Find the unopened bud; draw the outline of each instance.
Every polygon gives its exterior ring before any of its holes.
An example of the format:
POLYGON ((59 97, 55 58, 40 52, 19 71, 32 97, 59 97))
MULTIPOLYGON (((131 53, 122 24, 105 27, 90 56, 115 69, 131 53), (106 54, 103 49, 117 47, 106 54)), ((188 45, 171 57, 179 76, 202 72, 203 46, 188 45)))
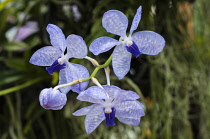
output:
POLYGON ((97 67, 98 65, 99 67, 99 63, 94 59, 90 57, 86 56, 85 59, 89 60, 93 65, 97 67))

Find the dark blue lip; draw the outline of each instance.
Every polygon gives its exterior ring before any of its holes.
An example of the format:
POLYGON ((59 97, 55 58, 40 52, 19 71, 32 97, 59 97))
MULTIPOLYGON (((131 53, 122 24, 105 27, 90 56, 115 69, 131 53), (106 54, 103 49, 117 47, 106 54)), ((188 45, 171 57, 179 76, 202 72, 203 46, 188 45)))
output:
POLYGON ((141 54, 142 54, 139 49, 138 47, 135 43, 134 41, 133 44, 130 46, 126 46, 127 51, 133 54, 133 56, 134 54, 136 58, 141 54))
POLYGON ((57 62, 59 61, 57 59, 50 67, 46 67, 46 69, 51 76, 53 72, 60 71, 60 70, 65 68, 66 66, 66 64, 65 63, 61 65, 57 62))

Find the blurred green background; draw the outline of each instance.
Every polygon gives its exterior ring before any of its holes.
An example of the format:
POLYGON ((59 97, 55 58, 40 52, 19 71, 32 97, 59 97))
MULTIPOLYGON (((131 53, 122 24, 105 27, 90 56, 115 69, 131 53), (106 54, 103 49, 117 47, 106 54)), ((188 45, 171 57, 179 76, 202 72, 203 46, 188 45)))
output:
MULTIPOLYGON (((70 138, 74 139, 90 139, 94 138, 99 139, 206 139, 210 139, 210 61, 210 19, 209 0, 184 0, 94 0, 0 0, 0 139, 66 139, 70 138), (137 9, 141 4, 143 8, 142 18, 137 31, 144 30, 149 30, 154 31, 162 35, 166 41, 166 45, 163 51, 159 55, 153 56, 140 55, 137 59, 133 57, 131 65, 131 69, 126 78, 119 81, 113 73, 111 73, 111 84, 116 85, 123 89, 132 90, 138 93, 141 97, 140 101, 145 105, 146 116, 142 117, 141 122, 139 126, 131 126, 123 124, 116 120, 116 126, 112 127, 106 127, 103 122, 91 135, 86 135, 84 124, 84 116, 78 117, 74 117, 71 113, 80 108, 91 104, 76 100, 77 93, 71 92, 68 95, 68 102, 62 110, 57 111, 45 110, 39 104, 38 98, 41 90, 45 88, 54 87, 58 82, 58 73, 55 73, 51 76, 46 72, 44 67, 40 67, 33 65, 28 62, 32 54, 41 47, 50 45, 49 37, 46 31, 46 26, 50 23, 58 25, 63 31, 66 37, 71 34, 81 35, 89 46, 92 41, 98 37, 107 36, 118 38, 105 31, 101 24, 101 20, 104 12, 113 9, 119 10, 126 14, 129 20, 130 25, 137 9)), ((90 53, 88 55, 98 60, 100 64, 103 64, 112 52, 112 50, 96 57, 90 53)), ((95 69, 87 60, 81 60, 75 59, 71 62, 79 63, 87 67, 90 73, 95 69)), ((102 69, 96 76, 102 85, 106 83, 104 71, 102 69)))

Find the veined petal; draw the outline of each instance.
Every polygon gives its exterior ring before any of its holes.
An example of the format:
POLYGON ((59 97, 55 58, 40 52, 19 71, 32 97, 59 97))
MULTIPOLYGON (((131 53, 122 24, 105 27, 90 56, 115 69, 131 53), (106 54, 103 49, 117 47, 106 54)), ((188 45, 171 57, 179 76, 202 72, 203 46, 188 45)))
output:
POLYGON ((114 98, 115 98, 114 103, 116 103, 127 100, 135 100, 140 98, 138 94, 132 91, 128 91, 121 89, 121 90, 116 92, 114 98))
POLYGON ((109 50, 119 43, 119 41, 109 37, 101 37, 99 38, 98 38, 91 43, 90 46, 90 51, 95 55, 97 55, 101 53, 105 52, 109 50))
POLYGON ((126 124, 130 125, 135 126, 139 125, 141 117, 140 119, 140 117, 138 118, 129 118, 121 117, 117 117, 118 120, 123 123, 126 124))
POLYGON ((105 12, 102 19, 102 23, 103 27, 107 30, 106 31, 111 33, 114 34, 124 37, 125 37, 128 24, 128 20, 126 16, 121 12, 117 10, 110 10, 106 12, 105 12))
POLYGON ((79 93, 79 95, 77 97, 78 100, 83 101, 94 103, 103 103, 103 100, 99 99, 97 99, 87 94, 86 90, 84 91, 79 93))
MULTIPOLYGON (((119 103, 115 104, 116 112, 116 116, 120 121, 120 118, 127 118, 136 119, 140 118, 140 117, 145 115, 144 112, 144 106, 139 102, 135 100, 130 100, 128 101, 123 101, 119 103)), ((122 120, 121 122, 123 122, 122 120)))
POLYGON ((87 57, 87 47, 85 42, 82 37, 73 34, 68 36, 66 41, 67 45, 67 52, 70 57, 79 58, 81 59, 85 57, 86 55, 87 57))
POLYGON ((45 88, 47 89, 43 89, 40 94, 39 98, 40 104, 43 108, 47 109, 58 110, 63 108, 63 107, 66 103, 67 99, 66 94, 61 93, 59 90, 54 90, 51 88, 45 88))
POLYGON ((93 104, 93 105, 86 107, 80 109, 73 113, 71 113, 75 116, 79 116, 86 115, 90 110, 91 108, 92 110, 92 107, 96 106, 94 105, 99 105, 97 104, 93 104))
POLYGON ((150 31, 139 31, 141 32, 136 32, 132 37, 132 39, 136 44, 138 47, 141 53, 142 52, 143 54, 152 55, 156 55, 163 50, 164 46, 165 46, 165 42, 164 38, 160 35, 154 32, 150 31))
MULTIPOLYGON (((64 84, 66 84, 72 82, 73 80, 72 76, 68 74, 71 70, 70 71, 69 66, 68 66, 64 69, 60 70, 59 75, 59 84, 58 82, 59 85, 64 84)), ((72 86, 69 86, 60 88, 59 89, 62 93, 66 94, 71 90, 72 86)))
MULTIPOLYGON (((64 84, 69 83, 75 80, 87 78, 89 77, 89 73, 87 69, 83 66, 78 64, 68 63, 67 68, 64 69, 60 71, 59 78, 59 84, 64 84)), ((60 90, 64 93, 66 93, 71 90, 78 93, 84 90, 85 90, 88 85, 89 81, 84 81, 86 82, 82 82, 78 84, 73 85, 66 87, 60 88, 60 90)))
POLYGON ((92 108, 87 114, 85 120, 85 126, 87 134, 89 134, 94 131, 97 127, 105 118, 103 107, 99 104, 98 104, 93 107, 92 108))
POLYGON ((130 31, 130 35, 132 35, 133 31, 135 31, 136 30, 141 19, 142 9, 141 5, 137 10, 137 11, 133 19, 130 31))
POLYGON ((91 87, 86 90, 86 94, 96 99, 107 99, 106 93, 105 89, 103 89, 97 86, 93 86, 91 87))
POLYGON ((47 47, 44 47, 36 51, 32 56, 29 62, 32 64, 40 66, 51 66, 62 54, 61 50, 58 48, 50 46, 45 46, 47 47))
POLYGON ((55 47, 57 47, 61 49, 62 51, 63 52, 64 52, 66 48, 66 44, 65 37, 61 29, 57 26, 52 24, 48 24, 47 29, 48 34, 49 32, 51 44, 55 47))
POLYGON ((116 94, 117 92, 117 95, 119 91, 120 93, 121 89, 119 87, 115 86, 103 85, 103 87, 106 91, 108 94, 110 98, 110 99, 114 99, 116 97, 114 97, 116 94))
POLYGON ((85 101, 95 103, 101 103, 102 101, 102 99, 107 99, 106 92, 105 92, 106 90, 101 88, 97 86, 93 86, 89 88, 88 89, 80 93, 78 97, 76 98, 82 101, 85 101))
MULTIPOLYGON (((69 67, 71 71, 67 74, 70 74, 67 76, 71 76, 73 80, 83 79, 85 78, 89 78, 89 76, 90 76, 88 71, 84 66, 77 64, 69 63, 70 66, 69 67)), ((82 91, 84 91, 87 87, 89 83, 89 81, 84 81, 86 82, 82 82, 78 84, 72 85, 72 91, 79 93, 82 91)))
POLYGON ((118 46, 114 49, 112 63, 114 72, 116 76, 120 79, 121 79, 127 74, 130 69, 131 56, 132 56, 130 52, 127 51, 124 45, 120 45, 118 46))

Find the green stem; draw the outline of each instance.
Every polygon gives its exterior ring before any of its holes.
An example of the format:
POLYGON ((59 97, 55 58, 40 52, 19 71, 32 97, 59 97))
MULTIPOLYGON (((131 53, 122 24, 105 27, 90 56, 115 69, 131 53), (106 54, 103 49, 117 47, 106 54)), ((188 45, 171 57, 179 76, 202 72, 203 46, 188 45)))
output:
POLYGON ((76 84, 86 81, 90 80, 93 76, 94 78, 97 73, 99 69, 106 68, 108 65, 109 67, 110 62, 111 64, 112 58, 112 54, 103 65, 100 65, 96 67, 89 78, 75 80, 69 83, 56 86, 55 88, 54 86, 54 90, 57 90, 58 88, 65 87, 76 84))
POLYGON ((106 62, 102 65, 100 65, 97 67, 95 69, 91 75, 90 77, 95 77, 95 76, 99 69, 107 67, 110 63, 112 59, 112 55, 111 55, 106 62))

